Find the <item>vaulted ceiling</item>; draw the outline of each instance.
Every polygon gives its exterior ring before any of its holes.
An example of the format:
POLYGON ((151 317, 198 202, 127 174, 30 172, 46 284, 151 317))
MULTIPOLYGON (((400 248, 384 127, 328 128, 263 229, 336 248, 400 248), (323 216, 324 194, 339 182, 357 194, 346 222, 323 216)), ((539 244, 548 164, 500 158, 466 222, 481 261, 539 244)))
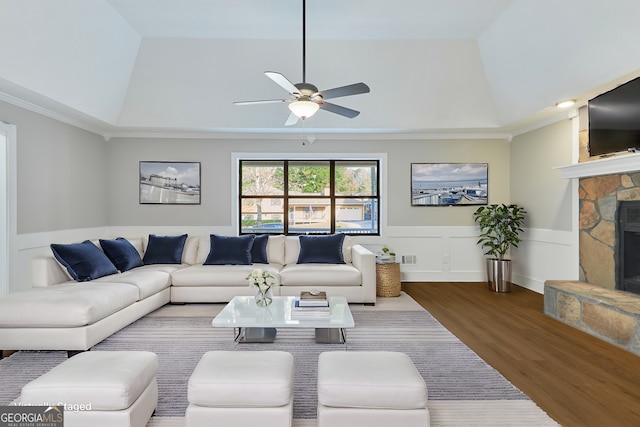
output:
POLYGON ((104 135, 161 133, 202 134, 261 133, 297 133, 303 125, 309 132, 346 134, 451 134, 508 133, 557 116, 554 103, 572 97, 584 105, 588 99, 640 74, 640 1, 627 0, 307 0, 306 78, 322 90, 362 81, 370 85, 371 93, 332 100, 336 103, 362 112, 353 120, 323 111, 291 128, 283 126, 289 112, 285 104, 234 106, 234 101, 282 98, 288 94, 264 75, 263 71, 278 71, 295 83, 302 81, 302 0, 0 0, 0 100, 58 114, 104 135))

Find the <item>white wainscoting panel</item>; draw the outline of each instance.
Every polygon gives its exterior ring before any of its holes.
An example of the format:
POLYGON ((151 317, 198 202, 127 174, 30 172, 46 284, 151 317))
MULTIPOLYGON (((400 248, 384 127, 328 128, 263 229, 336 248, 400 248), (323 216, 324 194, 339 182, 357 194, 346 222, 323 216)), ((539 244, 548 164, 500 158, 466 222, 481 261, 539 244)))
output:
POLYGON ((400 260, 403 255, 416 255, 416 264, 401 264, 401 280, 410 282, 427 281, 484 281, 484 271, 482 251, 475 243, 477 239, 477 227, 397 227, 386 228, 387 234, 386 240, 396 253, 396 259, 400 260))
POLYGON ((71 243, 80 242, 88 239, 93 240, 101 238, 105 238, 107 230, 101 226, 94 228, 89 228, 65 230, 37 233, 18 234, 16 240, 16 263, 11 267, 16 269, 14 277, 18 279, 11 284, 10 293, 31 289, 32 285, 32 275, 31 262, 33 258, 44 256, 51 255, 50 243, 71 243))
POLYGON ((109 226, 107 231, 110 238, 119 237, 143 237, 151 234, 171 236, 172 235, 180 235, 186 233, 191 236, 204 236, 212 234, 225 235, 229 236, 238 234, 232 226, 225 227, 223 226, 173 226, 169 227, 147 226, 109 226))
POLYGON ((129 226, 113 226, 111 227, 103 227, 63 230, 50 232, 23 234, 17 235, 16 252, 16 262, 13 267, 17 269, 15 276, 19 279, 10 285, 9 293, 31 289, 32 285, 31 260, 36 257, 47 256, 51 255, 50 243, 74 243, 86 240, 109 239, 119 237, 144 237, 150 234, 165 235, 177 235, 185 233, 198 236, 212 234, 233 235, 232 227, 187 227, 129 226))
MULTIPOLYGON (((445 282, 449 281, 470 282, 484 282, 486 277, 483 252, 477 243, 478 227, 401 227, 391 226, 386 228, 386 236, 363 238, 354 236, 354 243, 360 243, 374 251, 385 244, 394 249, 398 262, 405 255, 415 255, 416 264, 401 264, 401 280, 409 282, 445 282)), ((572 232, 537 229, 526 229, 520 247, 512 251, 513 267, 513 281, 519 285, 543 294, 544 282, 551 279, 564 279, 575 280, 578 276, 578 246, 577 239, 572 232)), ((17 269, 16 277, 21 278, 15 283, 11 283, 9 293, 32 288, 31 263, 32 258, 51 254, 49 244, 54 243, 69 243, 102 238, 129 237, 142 237, 152 233, 160 235, 174 235, 186 233, 190 235, 206 235, 210 234, 235 235, 234 227, 185 227, 111 226, 17 235, 17 262, 13 267, 17 269)))
POLYGON ((542 229, 525 229, 521 243, 518 248, 512 250, 513 265, 512 270, 512 276, 514 283, 540 293, 544 293, 544 281, 549 280, 577 280, 579 276, 579 248, 577 235, 573 232, 542 229))
POLYGON ((450 256, 450 271, 460 273, 475 273, 479 270, 483 272, 485 267, 483 260, 482 252, 477 243, 478 237, 476 231, 472 236, 454 235, 449 238, 450 256))
MULTIPOLYGON (((478 228, 472 227, 387 227, 387 235, 384 240, 396 252, 398 261, 404 255, 416 255, 416 265, 401 264, 401 276, 403 281, 412 282, 441 282, 452 281, 482 282, 486 280, 486 276, 483 250, 476 244, 478 237, 478 228)), ((525 229, 519 247, 512 250, 510 257, 513 261, 512 276, 514 283, 540 293, 544 293, 544 281, 551 279, 566 279, 575 280, 578 276, 578 241, 573 232, 540 229, 525 229)))

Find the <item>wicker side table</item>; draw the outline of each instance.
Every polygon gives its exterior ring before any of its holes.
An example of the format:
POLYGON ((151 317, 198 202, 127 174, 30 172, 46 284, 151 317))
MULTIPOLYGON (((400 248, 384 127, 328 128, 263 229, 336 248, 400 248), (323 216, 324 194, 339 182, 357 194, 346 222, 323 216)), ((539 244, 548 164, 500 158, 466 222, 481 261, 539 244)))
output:
POLYGON ((401 290, 400 268, 400 264, 394 262, 392 263, 376 263, 376 295, 382 297, 395 297, 400 296, 401 290))

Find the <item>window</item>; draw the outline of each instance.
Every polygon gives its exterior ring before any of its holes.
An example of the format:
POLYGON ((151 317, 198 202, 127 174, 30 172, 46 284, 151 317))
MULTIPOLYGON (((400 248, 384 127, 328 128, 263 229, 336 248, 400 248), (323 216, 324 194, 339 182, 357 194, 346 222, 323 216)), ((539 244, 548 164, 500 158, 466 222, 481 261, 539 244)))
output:
POLYGON ((379 235, 379 160, 240 160, 239 177, 240 182, 239 209, 241 234, 262 233, 309 234, 326 234, 335 233, 379 235))

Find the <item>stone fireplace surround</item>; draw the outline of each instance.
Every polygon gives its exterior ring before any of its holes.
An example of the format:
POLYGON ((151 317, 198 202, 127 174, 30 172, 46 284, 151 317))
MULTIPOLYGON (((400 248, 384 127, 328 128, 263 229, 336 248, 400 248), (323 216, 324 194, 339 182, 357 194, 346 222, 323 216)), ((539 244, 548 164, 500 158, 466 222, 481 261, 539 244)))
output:
POLYGON ((636 161, 636 171, 581 177, 579 181, 579 281, 548 280, 545 284, 544 309, 546 314, 583 331, 640 355, 640 296, 616 290, 616 211, 620 201, 640 201, 640 160, 633 155, 626 158, 627 163, 633 156, 636 161))
POLYGON ((580 280, 589 283, 598 285, 608 289, 616 289, 615 256, 617 242, 616 237, 616 218, 619 201, 640 201, 640 172, 631 174, 617 174, 586 178, 580 179, 579 192, 579 200, 580 208, 579 225, 580 239, 579 243, 580 263, 580 280))

